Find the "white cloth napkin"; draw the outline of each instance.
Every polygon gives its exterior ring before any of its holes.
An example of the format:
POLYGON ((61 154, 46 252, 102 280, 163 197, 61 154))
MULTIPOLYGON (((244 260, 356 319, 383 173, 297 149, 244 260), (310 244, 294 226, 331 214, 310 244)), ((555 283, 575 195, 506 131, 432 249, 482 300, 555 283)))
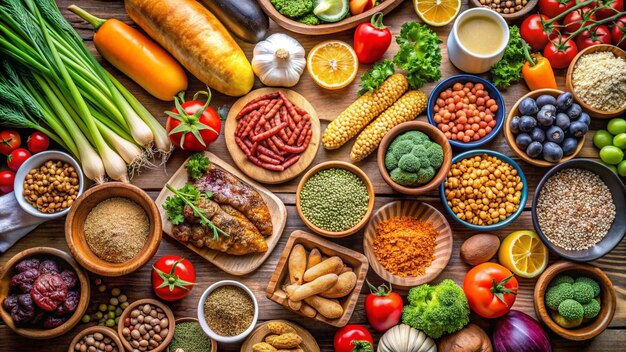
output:
POLYGON ((10 193, 0 197, 0 253, 3 253, 16 243, 20 239, 33 230, 40 224, 46 220, 31 215, 22 210, 18 203, 14 192, 10 193))

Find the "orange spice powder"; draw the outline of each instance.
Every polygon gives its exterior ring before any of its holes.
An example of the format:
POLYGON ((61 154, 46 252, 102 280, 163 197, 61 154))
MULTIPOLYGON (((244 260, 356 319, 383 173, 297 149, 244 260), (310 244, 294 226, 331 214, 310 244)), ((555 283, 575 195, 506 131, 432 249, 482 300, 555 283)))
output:
POLYGON ((375 255, 378 261, 386 270, 395 275, 402 277, 424 275, 426 267, 429 267, 434 259, 435 243, 438 234, 431 223, 429 222, 408 217, 398 217, 383 221, 376 226, 376 236, 373 247, 375 255))

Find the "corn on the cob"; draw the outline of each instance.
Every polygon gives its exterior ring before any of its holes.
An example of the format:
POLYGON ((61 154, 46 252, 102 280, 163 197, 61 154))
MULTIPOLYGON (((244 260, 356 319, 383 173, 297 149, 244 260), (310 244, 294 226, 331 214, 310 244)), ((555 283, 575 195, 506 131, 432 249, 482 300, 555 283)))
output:
POLYGON ((375 150, 383 138, 392 128, 401 123, 415 119, 426 108, 427 102, 427 98, 425 94, 418 90, 413 90, 406 93, 364 129, 357 138, 350 154, 351 159, 356 162, 363 160, 375 150))
POLYGON ((372 92, 365 93, 354 102, 335 119, 330 123, 324 132, 322 140, 325 149, 336 149, 340 147, 353 137, 373 119, 389 107, 404 94, 408 88, 408 80, 401 74, 395 74, 386 79, 382 85, 372 92))

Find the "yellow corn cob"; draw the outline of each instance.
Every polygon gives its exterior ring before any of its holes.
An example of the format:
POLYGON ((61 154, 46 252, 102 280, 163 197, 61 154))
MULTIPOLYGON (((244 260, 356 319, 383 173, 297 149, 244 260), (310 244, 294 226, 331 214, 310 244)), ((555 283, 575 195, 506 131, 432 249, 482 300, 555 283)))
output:
POLYGON ((323 145, 325 149, 336 149, 340 147, 353 137, 373 119, 384 111, 400 98, 408 88, 408 80, 401 74, 394 74, 385 80, 382 85, 372 92, 365 93, 354 102, 327 126, 322 139, 323 145))
POLYGON ((375 150, 383 138, 392 128, 401 123, 415 119, 426 108, 427 102, 427 98, 425 94, 418 90, 413 90, 406 93, 364 129, 358 136, 350 154, 351 159, 356 162, 363 160, 375 150))

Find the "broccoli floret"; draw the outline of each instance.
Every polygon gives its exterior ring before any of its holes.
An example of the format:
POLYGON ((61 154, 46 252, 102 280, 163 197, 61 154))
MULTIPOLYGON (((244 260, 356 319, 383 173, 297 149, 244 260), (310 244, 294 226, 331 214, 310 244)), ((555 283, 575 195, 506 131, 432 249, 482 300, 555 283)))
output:
POLYGON ((417 173, 417 183, 422 184, 426 183, 432 179, 435 175, 435 171, 432 167, 428 166, 426 167, 421 167, 417 173))
POLYGON ((412 148, 411 153, 414 155, 419 158, 420 157, 426 156, 428 153, 425 145, 416 145, 412 148))
POLYGON ((432 338, 438 338, 445 334, 455 332, 461 329, 469 323, 469 315, 470 311, 467 299, 462 288, 457 285, 454 281, 447 279, 434 286, 424 284, 413 288, 409 291, 408 298, 409 304, 404 307, 402 318, 402 322, 412 327, 423 331, 432 338))
POLYGON ((559 275, 550 282, 549 287, 550 287, 556 286, 562 283, 567 283, 572 284, 576 281, 571 276, 567 275, 559 275))
MULTIPOLYGON (((417 157, 412 154, 408 153, 410 154, 405 154, 399 159, 398 163, 398 167, 404 171, 413 173, 418 172, 419 169, 421 171, 420 167, 421 167, 420 161, 417 157)), ((419 172, 418 174, 418 179, 419 177, 419 172)))
POLYGON ((593 299, 588 303, 583 305, 584 317, 585 319, 589 319, 594 318, 598 315, 601 309, 601 305, 600 304, 597 300, 593 299))
POLYGON ((312 13, 310 13, 296 19, 298 22, 309 25, 317 25, 321 23, 320 19, 312 13))
POLYGON ((393 153, 392 153, 388 151, 385 155, 385 166, 388 171, 390 171, 398 167, 398 160, 393 153))
POLYGON ((312 12, 313 8, 313 0, 270 0, 273 6, 283 15, 292 18, 296 18, 301 17, 307 14, 312 12))
POLYGON ((574 292, 571 284, 565 282, 556 286, 550 287, 547 291, 545 295, 545 302, 548 307, 553 310, 557 310, 560 304, 565 300, 574 298, 574 292))
POLYGON ((408 140, 401 140, 401 141, 394 145, 392 151, 395 155, 398 160, 405 154, 410 154, 414 146, 413 142, 408 140))
POLYGON ((583 282, 591 286, 593 290, 593 294, 595 298, 596 297, 600 294, 601 290, 599 284, 594 280, 588 277, 579 277, 574 281, 577 282, 583 282))
POLYGON ((551 311, 550 314, 553 320, 559 325, 564 328, 568 329, 572 329, 577 327, 581 325, 583 321, 583 320, 582 316, 580 319, 572 320, 568 320, 561 315, 556 311, 551 311))
POLYGON ((401 185, 407 186, 411 186, 416 184, 417 180, 417 173, 404 171, 400 168, 395 168, 390 172, 390 176, 393 181, 401 185))
POLYGON ((582 318, 584 314, 584 310, 581 304, 575 300, 571 299, 567 299, 559 304, 558 309, 559 314, 563 316, 566 319, 572 321, 577 320, 582 318))
POLYGON ((443 149, 442 148, 439 144, 431 142, 429 146, 426 149, 428 153, 430 164, 434 169, 437 169, 442 165, 444 157, 443 149))
POLYGON ((430 141, 429 137, 427 135, 420 131, 409 131, 402 134, 397 137, 401 140, 408 140, 412 141, 414 145, 420 145, 430 141))
POLYGON ((594 297, 594 293, 593 289, 590 285, 585 282, 575 282, 572 286, 574 293, 574 299, 582 304, 588 304, 594 297))

